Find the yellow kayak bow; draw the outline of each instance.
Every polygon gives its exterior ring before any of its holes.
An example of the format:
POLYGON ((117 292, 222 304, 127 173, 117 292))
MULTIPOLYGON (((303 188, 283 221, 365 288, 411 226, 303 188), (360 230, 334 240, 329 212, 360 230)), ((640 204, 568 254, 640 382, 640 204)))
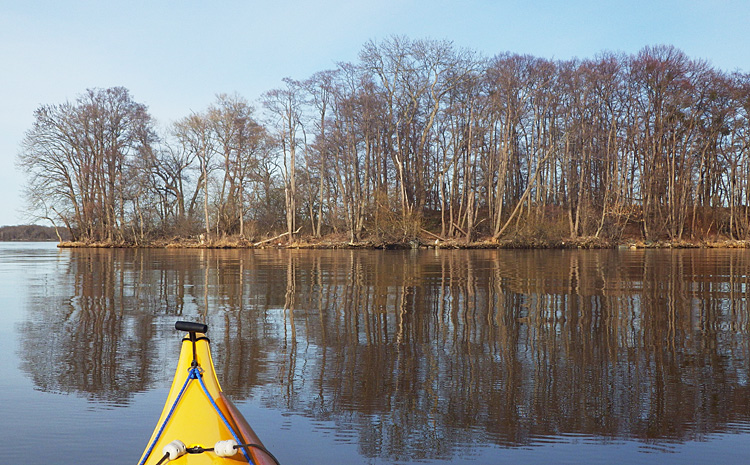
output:
POLYGON ((208 325, 188 322, 176 322, 176 329, 187 332, 189 336, 184 338, 175 376, 159 421, 140 460, 138 465, 160 465, 170 462, 180 465, 251 463, 257 465, 271 465, 279 463, 265 448, 239 411, 223 393, 217 379, 206 334, 208 325))

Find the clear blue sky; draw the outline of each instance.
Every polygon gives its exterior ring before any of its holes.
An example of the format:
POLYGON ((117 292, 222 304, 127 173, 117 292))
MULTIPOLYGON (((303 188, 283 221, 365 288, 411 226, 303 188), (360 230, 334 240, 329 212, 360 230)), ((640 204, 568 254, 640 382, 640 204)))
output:
POLYGON ((163 126, 191 112, 204 110, 219 92, 237 92, 253 102, 264 92, 279 86, 284 77, 303 79, 340 61, 355 61, 364 42, 402 34, 414 39, 446 39, 487 56, 507 51, 557 59, 593 57, 604 50, 634 53, 646 45, 671 44, 691 57, 705 59, 720 69, 750 71, 750 0, 612 1, 569 0, 565 1, 420 0, 334 1, 186 0, 72 1, 0 0, 0 225, 24 223, 22 196, 23 175, 14 165, 20 142, 33 121, 33 111, 43 104, 56 104, 71 100, 90 87, 126 86, 135 100, 146 105, 163 126))

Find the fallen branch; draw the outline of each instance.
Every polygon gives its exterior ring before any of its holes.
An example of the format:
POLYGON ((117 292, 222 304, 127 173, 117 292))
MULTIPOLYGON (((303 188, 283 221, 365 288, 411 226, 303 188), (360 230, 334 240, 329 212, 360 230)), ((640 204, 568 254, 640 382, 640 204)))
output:
POLYGON ((440 241, 445 241, 445 239, 444 239, 438 235, 431 232, 425 229, 421 228, 420 229, 421 231, 431 236, 440 241))
MULTIPOLYGON (((253 248, 258 246, 281 238, 289 234, 288 230, 287 232, 283 233, 271 238, 258 242, 253 244, 253 248)), ((296 234, 300 231, 301 227, 294 231, 294 234, 296 234)))
POLYGON ((458 225, 454 222, 452 223, 455 228, 459 230, 463 235, 467 235, 467 233, 458 225))

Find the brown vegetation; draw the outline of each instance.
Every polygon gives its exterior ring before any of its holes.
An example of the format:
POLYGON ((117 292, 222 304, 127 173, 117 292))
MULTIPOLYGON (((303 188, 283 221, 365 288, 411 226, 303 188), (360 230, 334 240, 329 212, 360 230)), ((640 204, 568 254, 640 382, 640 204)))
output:
POLYGON ((625 243, 702 244, 711 236, 741 241, 750 237, 750 75, 724 72, 668 46, 648 47, 633 55, 603 54, 594 59, 557 61, 506 53, 487 59, 445 42, 394 38, 364 45, 358 63, 344 63, 300 81, 285 78, 282 87, 263 95, 260 115, 244 97, 222 95, 206 110, 176 121, 165 134, 157 134, 144 105, 134 102, 125 88, 90 90, 75 102, 40 107, 18 162, 29 175, 28 197, 35 216, 67 229, 75 242, 143 245, 168 243, 192 246, 248 246, 284 233, 281 243, 298 247, 344 234, 341 244, 402 245, 416 244, 506 246, 606 246, 625 243))

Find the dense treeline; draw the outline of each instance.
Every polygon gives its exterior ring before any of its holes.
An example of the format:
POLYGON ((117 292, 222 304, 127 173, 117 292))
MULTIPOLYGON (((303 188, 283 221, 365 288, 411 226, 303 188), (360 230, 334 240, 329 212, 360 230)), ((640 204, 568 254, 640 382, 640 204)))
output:
POLYGON ((18 225, 14 226, 4 226, 0 227, 0 241, 56 241, 69 239, 67 231, 39 225, 18 225))
POLYGON ((89 90, 74 102, 40 107, 24 142, 18 163, 29 174, 28 197, 36 215, 68 228, 75 239, 143 242, 153 238, 203 234, 211 240, 225 236, 251 237, 285 231, 292 240, 297 232, 317 237, 331 233, 347 233, 349 240, 406 241, 426 229, 443 238, 504 237, 517 234, 555 238, 593 237, 611 239, 634 233, 645 239, 697 239, 714 232, 742 240, 750 235, 750 74, 723 72, 670 46, 647 47, 634 55, 606 53, 590 60, 549 60, 526 55, 503 54, 487 59, 446 42, 395 37, 379 43, 366 43, 357 63, 344 63, 303 80, 285 79, 281 87, 263 94, 258 110, 240 95, 220 95, 205 111, 189 114, 158 134, 145 106, 135 102, 125 88, 89 90))

